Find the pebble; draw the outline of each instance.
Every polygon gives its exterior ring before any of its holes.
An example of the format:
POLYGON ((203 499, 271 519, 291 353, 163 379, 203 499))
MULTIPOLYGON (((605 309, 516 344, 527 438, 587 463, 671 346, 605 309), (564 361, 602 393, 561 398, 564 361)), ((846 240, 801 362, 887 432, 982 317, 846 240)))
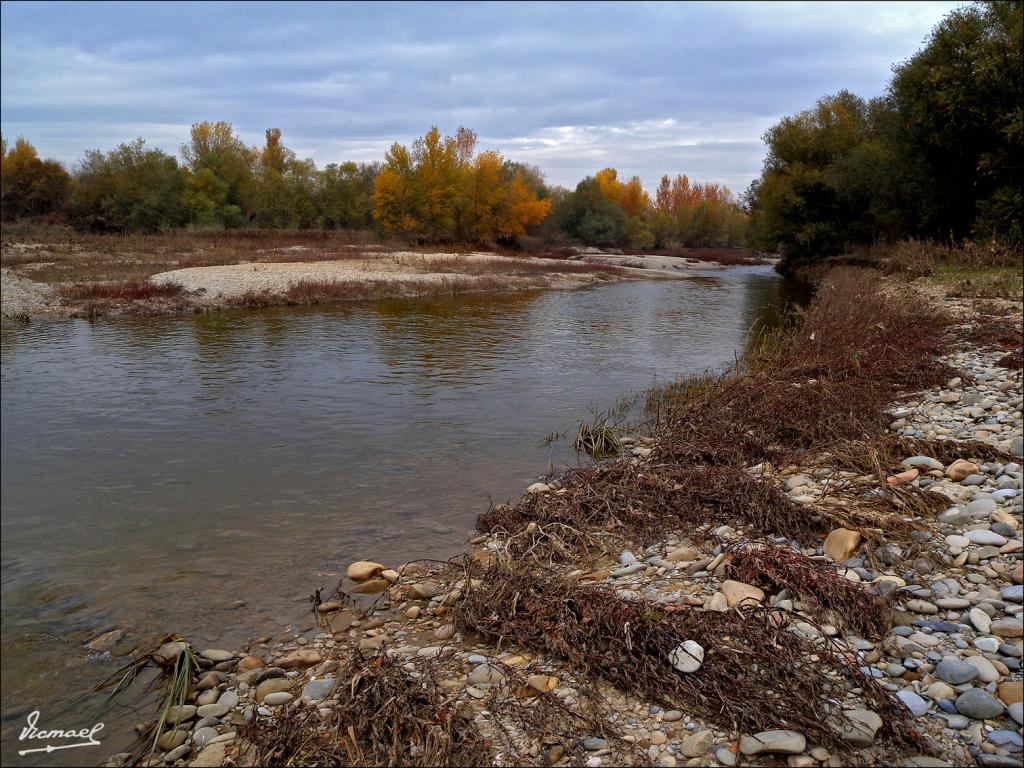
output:
POLYGON ((705 653, 704 648, 693 640, 686 640, 670 653, 669 662, 680 672, 689 674, 698 671, 702 666, 705 653))
POLYGON ((293 700, 293 694, 286 692, 276 692, 264 696, 263 703, 269 706, 276 706, 286 704, 293 700))
POLYGON ((801 754, 806 747, 806 739, 803 734, 790 730, 777 729, 760 732, 751 736, 745 735, 740 739, 740 753, 749 756, 769 753, 780 754, 801 754))
POLYGON ((910 711, 916 717, 921 717, 928 711, 928 703, 920 696, 916 693, 907 689, 896 692, 896 695, 910 711))
POLYGON ((1004 705, 984 690, 979 688, 970 688, 958 696, 955 702, 956 709, 960 713, 975 720, 984 720, 993 718, 1003 713, 1004 705))
POLYGON ((978 670, 971 665, 957 660, 949 659, 944 659, 936 665, 935 674, 942 680, 953 685, 959 685, 969 682, 978 676, 978 670))

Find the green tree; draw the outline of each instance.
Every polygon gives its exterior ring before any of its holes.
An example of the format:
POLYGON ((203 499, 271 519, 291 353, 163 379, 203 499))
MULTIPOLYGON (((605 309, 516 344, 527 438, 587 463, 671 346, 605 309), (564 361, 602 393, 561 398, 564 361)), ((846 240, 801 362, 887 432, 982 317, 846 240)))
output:
POLYGON ((189 221, 203 225, 240 226, 250 217, 250 197, 252 189, 253 161, 252 154, 235 134, 230 123, 204 121, 192 125, 189 142, 179 148, 189 176, 182 203, 189 221))
POLYGON ((898 151, 917 163, 927 175, 927 183, 920 188, 920 231, 927 235, 986 236, 998 235, 1020 242, 1022 198, 1022 143, 1022 106, 1024 99, 1022 84, 1022 4, 1020 0, 986 2, 952 11, 933 31, 924 48, 895 68, 888 95, 898 118, 892 128, 898 151))
POLYGON ((132 232, 147 232, 164 231, 183 224, 185 219, 182 201, 186 180, 175 159, 158 149, 147 148, 143 139, 139 138, 132 142, 122 144, 111 152, 89 151, 76 171, 78 183, 71 204, 72 219, 78 226, 96 230, 132 232))

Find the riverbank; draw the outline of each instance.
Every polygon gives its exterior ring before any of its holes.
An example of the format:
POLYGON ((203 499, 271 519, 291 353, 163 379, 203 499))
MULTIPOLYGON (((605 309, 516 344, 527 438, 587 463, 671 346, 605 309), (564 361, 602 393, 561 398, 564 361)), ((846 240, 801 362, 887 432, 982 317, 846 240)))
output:
MULTIPOLYGON (((159 762, 201 765, 327 761, 347 764, 420 763, 729 765, 785 756, 789 765, 870 763, 1010 765, 1020 758, 1021 382, 1007 325, 1020 313, 1020 303, 992 300, 979 314, 977 302, 940 297, 931 307, 899 285, 878 296, 871 279, 848 279, 823 296, 791 336, 765 348, 736 378, 695 380, 659 391, 650 404, 658 415, 648 436, 616 436, 628 454, 598 467, 533 485, 518 503, 482 515, 470 558, 443 566, 362 563, 350 565, 345 588, 315 607, 321 632, 282 643, 256 642, 244 650, 199 652, 194 687, 175 727, 161 726, 159 762), (772 422, 756 421, 768 404, 772 422)), ((180 647, 167 647, 162 656, 187 660, 180 647)))
POLYGON ((453 248, 412 250, 375 240, 365 233, 298 232, 226 232, 206 234, 182 233, 143 236, 81 235, 58 227, 4 239, 0 253, 0 306, 4 317, 26 319, 43 316, 85 317, 126 315, 139 316, 210 311, 229 307, 321 304, 358 299, 447 295, 479 291, 512 291, 545 288, 571 288, 624 279, 669 279, 735 264, 768 263, 753 254, 725 249, 687 249, 669 254, 625 254, 594 249, 562 248, 556 253, 494 252, 453 248))

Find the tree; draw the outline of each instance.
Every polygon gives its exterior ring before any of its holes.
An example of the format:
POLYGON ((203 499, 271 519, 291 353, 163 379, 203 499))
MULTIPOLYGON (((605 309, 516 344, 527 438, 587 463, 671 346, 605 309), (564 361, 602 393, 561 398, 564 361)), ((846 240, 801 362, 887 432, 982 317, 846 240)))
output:
POLYGON ((320 225, 329 228, 366 228, 372 224, 372 199, 375 178, 381 170, 378 163, 357 165, 354 161, 340 164, 329 164, 317 175, 315 195, 316 206, 320 225))
POLYGON ((987 2, 953 11, 936 26, 923 49, 895 68, 888 95, 898 119, 893 126, 897 151, 921 164, 929 180, 921 189, 921 229, 925 234, 963 237, 972 233, 981 236, 999 235, 1019 242, 1021 237, 1021 211, 1024 207, 1022 107, 1024 96, 1022 84, 1022 2, 987 2))
POLYGON ((473 242, 496 242, 520 237, 543 220, 550 204, 539 196, 544 187, 542 178, 536 169, 509 164, 494 150, 476 153, 477 138, 473 132, 460 127, 455 137, 442 137, 435 126, 413 144, 412 151, 397 143, 392 146, 374 183, 373 216, 383 231, 430 241, 458 239, 473 242))
POLYGON ((574 192, 567 194, 560 204, 557 213, 558 219, 564 231, 571 237, 585 244, 595 246, 616 246, 628 244, 627 216, 619 205, 608 198, 606 191, 610 188, 614 191, 612 174, 604 173, 604 183, 596 177, 587 177, 578 184, 574 192))
POLYGON ((253 160, 251 153, 235 134, 230 123, 205 121, 191 125, 190 142, 181 146, 180 151, 188 173, 187 190, 182 202, 189 220, 199 224, 238 227, 249 218, 253 160))
POLYGON ((90 151, 76 171, 78 183, 71 205, 72 218, 78 226, 95 230, 134 232, 164 231, 185 223, 182 201, 186 180, 175 159, 158 149, 147 148, 143 139, 139 138, 105 154, 98 150, 90 151))
POLYGON ((873 134, 868 103, 846 90, 834 95, 822 98, 810 109, 783 119, 767 131, 764 137, 768 150, 761 179, 756 189, 757 227, 754 244, 770 249, 779 248, 786 254, 796 257, 837 253, 852 242, 870 241, 873 230, 870 196, 873 190, 848 183, 850 167, 863 170, 863 162, 876 156, 861 151, 873 134))
POLYGON ((22 137, 16 140, 14 147, 9 150, 6 139, 0 139, 0 211, 4 220, 22 216, 32 216, 55 213, 62 209, 68 197, 70 186, 70 177, 61 165, 53 160, 40 160, 34 146, 22 137))

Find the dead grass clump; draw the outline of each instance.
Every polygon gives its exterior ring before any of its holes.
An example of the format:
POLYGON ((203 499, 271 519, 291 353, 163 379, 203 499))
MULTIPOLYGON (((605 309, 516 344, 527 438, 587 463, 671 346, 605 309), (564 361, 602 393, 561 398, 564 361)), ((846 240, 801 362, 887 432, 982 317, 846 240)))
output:
POLYGON ((902 471, 901 462, 909 457, 920 455, 928 456, 948 465, 959 459, 1006 463, 1019 459, 987 443, 969 440, 944 440, 907 438, 895 435, 885 435, 859 440, 842 440, 822 448, 814 458, 815 463, 831 466, 836 469, 856 472, 866 475, 872 475, 882 480, 891 473, 902 471))
POLYGON ((1019 320, 995 317, 987 317, 976 323, 967 335, 966 339, 980 346, 995 347, 1019 351, 1024 344, 1024 337, 1019 320))
POLYGON ((795 503, 772 484, 755 479, 743 470, 733 467, 715 467, 686 470, 666 465, 639 469, 627 458, 609 464, 571 469, 562 479, 562 488, 556 493, 527 495, 514 505, 497 505, 477 519, 479 531, 509 535, 510 550, 520 557, 537 548, 555 559, 572 559, 570 550, 609 549, 600 542, 603 537, 644 545, 659 538, 668 530, 692 530, 701 526, 738 522, 762 534, 780 534, 807 542, 816 541, 823 524, 813 511, 795 503))
POLYGON ((687 608, 671 611, 640 601, 623 600, 606 587, 584 587, 564 582, 532 567, 490 568, 454 607, 456 625, 465 632, 474 632, 499 646, 508 643, 563 660, 582 673, 604 679, 621 690, 664 706, 683 710, 727 730, 751 733, 774 728, 794 729, 805 733, 810 741, 844 753, 850 748, 832 727, 847 696, 846 682, 859 687, 868 707, 883 717, 879 743, 921 748, 921 738, 912 728, 909 713, 874 680, 867 677, 829 641, 814 643, 787 629, 788 613, 758 606, 721 613, 687 608), (675 667, 684 641, 694 641, 705 649, 702 664, 694 674, 680 673, 675 667))
POLYGON ((728 572, 730 577, 746 583, 764 586, 774 591, 786 590, 823 622, 852 628, 867 637, 882 637, 891 627, 892 612, 887 602, 840 575, 833 564, 823 560, 814 560, 790 549, 761 542, 739 541, 727 547, 728 572))
POLYGON ((165 283, 155 284, 147 280, 126 280, 112 282, 77 284, 61 288, 59 292, 62 297, 70 301, 108 300, 133 302, 150 300, 156 298, 171 298, 180 296, 184 289, 179 283, 165 283))
POLYGON ((256 765, 435 766, 477 766, 491 762, 485 742, 472 720, 451 703, 437 686, 433 669, 429 664, 419 663, 415 672, 408 671, 397 661, 385 654, 367 657, 354 650, 346 672, 340 675, 335 695, 320 705, 331 710, 329 717, 321 717, 316 708, 297 705, 287 706, 275 720, 258 719, 244 729, 244 737, 252 743, 256 765))
POLYGON ((881 431, 886 421, 885 410, 902 390, 922 388, 948 379, 951 370, 936 361, 947 322, 922 300, 909 295, 885 297, 870 276, 861 270, 834 270, 809 309, 801 313, 792 330, 762 348, 751 363, 740 365, 718 379, 704 379, 674 392, 648 399, 658 405, 656 430, 660 457, 677 463, 746 464, 792 456, 808 448, 835 440, 857 438, 881 431))
POLYGON ((995 365, 1011 370, 1024 370, 1024 350, 1020 349, 1016 349, 997 360, 995 365))

